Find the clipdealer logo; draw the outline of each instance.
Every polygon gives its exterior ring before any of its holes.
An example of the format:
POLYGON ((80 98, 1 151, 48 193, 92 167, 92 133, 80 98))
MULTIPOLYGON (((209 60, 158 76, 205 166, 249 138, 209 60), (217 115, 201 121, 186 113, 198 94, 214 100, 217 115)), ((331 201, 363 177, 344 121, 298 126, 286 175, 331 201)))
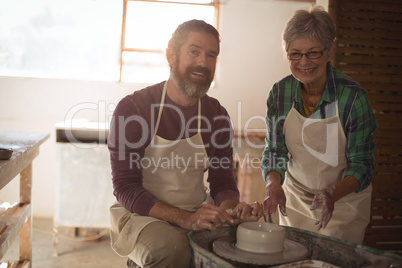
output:
MULTIPOLYGON (((89 149, 97 147, 104 147, 104 144, 92 140, 84 142, 76 136, 75 130, 87 129, 96 133, 100 141, 106 141, 109 134, 109 127, 112 121, 119 121, 119 144, 111 144, 112 146, 119 147, 126 145, 130 148, 137 148, 146 142, 146 137, 154 131, 155 122, 148 122, 140 116, 136 115, 118 117, 113 114, 116 107, 116 104, 101 100, 97 102, 86 102, 78 103, 72 107, 67 111, 63 122, 58 125, 62 127, 65 133, 67 140, 76 147, 82 149, 89 149), (129 122, 135 122, 143 127, 141 137, 136 141, 128 141, 124 129, 129 122), (91 124, 91 128, 88 128, 88 124, 91 124)), ((236 122, 237 125, 236 135, 244 138, 233 140, 234 146, 241 147, 244 142, 246 146, 257 149, 263 149, 264 146, 249 139, 248 132, 266 132, 265 123, 265 115, 254 115, 243 119, 243 106, 241 101, 237 101, 236 122), (264 123, 264 128, 257 128, 252 125, 260 124, 264 123)), ((194 120, 198 120, 198 116, 195 116, 185 123, 184 115, 176 106, 165 104, 164 108, 176 109, 181 126, 180 133, 187 133, 195 130, 188 127, 194 120)), ((213 146, 225 147, 229 145, 230 139, 224 144, 217 144, 216 140, 220 133, 233 130, 229 128, 227 129, 219 129, 214 131, 211 142, 213 146)), ((205 117, 201 116, 201 120, 206 123, 206 127, 200 130, 202 132, 211 132, 211 123, 205 117)), ((150 107, 152 113, 151 120, 153 121, 154 116, 158 111, 160 104, 155 104, 150 107)), ((233 127, 233 122, 231 118, 227 116, 218 116, 213 120, 227 120, 233 127)), ((196 148, 200 147, 200 145, 194 144, 190 144, 196 148)))
MULTIPOLYGON (((67 139, 75 146, 82 149, 89 149, 97 147, 103 147, 107 145, 92 141, 84 143, 77 139, 74 135, 74 129, 77 125, 85 127, 87 121, 80 118, 91 118, 95 119, 93 123, 97 123, 97 129, 91 129, 98 132, 99 140, 107 140, 110 122, 112 122, 113 115, 116 105, 105 101, 100 101, 97 103, 87 102, 79 103, 70 108, 66 114, 63 127, 64 127, 67 139)), ((111 144, 112 146, 119 147, 119 159, 123 161, 126 156, 125 147, 130 148, 137 148, 141 146, 146 142, 147 136, 154 131, 155 122, 148 122, 143 118, 137 115, 126 117, 114 118, 115 121, 119 121, 119 133, 118 144, 111 144), (142 130, 142 134, 138 141, 134 142, 129 142, 125 136, 125 128, 129 122, 135 122, 141 126, 142 130)), ((324 153, 317 151, 307 144, 305 140, 305 132, 306 128, 313 124, 314 120, 307 119, 302 126, 302 139, 303 145, 308 152, 318 159, 334 167, 338 165, 338 123, 327 124, 326 139, 327 141, 324 153)), ((249 128, 252 121, 263 121, 265 124, 265 117, 260 115, 252 116, 243 124, 242 115, 242 103, 238 101, 237 110, 237 124, 243 128, 237 128, 237 135, 245 138, 233 140, 233 146, 241 147, 244 142, 246 146, 257 149, 263 150, 264 145, 258 144, 248 139, 248 131, 263 131, 260 129, 249 128)), ((176 109, 177 114, 182 126, 180 134, 188 134, 189 131, 195 131, 188 126, 195 120, 199 120, 197 115, 186 123, 182 112, 176 107, 165 103, 164 107, 170 109, 176 109)), ((228 146, 228 142, 224 144, 216 144, 215 138, 220 133, 224 131, 231 131, 231 129, 221 129, 212 134, 211 144, 214 146, 223 147, 228 146)), ((333 114, 336 109, 337 102, 328 104, 325 111, 328 115, 333 114)), ((284 116, 272 121, 270 128, 272 133, 281 120, 285 120, 284 116)), ((200 131, 211 131, 211 123, 205 117, 201 117, 201 121, 206 122, 207 127, 200 131)), ((150 108, 152 114, 151 119, 158 111, 161 104, 155 104, 150 108)), ((228 120, 232 126, 231 117, 216 117, 215 120, 228 120)), ((190 145, 197 148, 201 145, 195 144, 190 145)), ((152 146, 161 146, 154 144, 152 146)), ((233 157, 236 158, 235 152, 233 157)))

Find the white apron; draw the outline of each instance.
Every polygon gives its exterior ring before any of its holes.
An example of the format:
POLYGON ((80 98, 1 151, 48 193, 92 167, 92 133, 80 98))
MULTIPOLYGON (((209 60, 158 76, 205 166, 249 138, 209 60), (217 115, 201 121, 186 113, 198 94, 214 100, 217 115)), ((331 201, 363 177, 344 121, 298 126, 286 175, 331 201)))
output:
MULTIPOLYGON (((321 218, 321 208, 311 211, 310 208, 314 195, 320 190, 333 185, 342 179, 344 169, 348 166, 346 155, 346 137, 343 131, 339 116, 337 104, 336 105, 336 116, 324 119, 312 119, 304 117, 295 109, 293 105, 284 123, 285 142, 289 151, 289 163, 283 188, 287 199, 286 206, 287 218, 279 214, 279 224, 317 232, 317 227, 314 223, 321 218)), ((361 244, 363 240, 365 229, 370 219, 370 209, 372 188, 371 185, 361 192, 349 194, 336 202, 332 217, 325 229, 321 229, 318 233, 361 244)))
MULTIPOLYGON (((145 150, 143 165, 143 187, 161 200, 171 205, 191 212, 196 210, 207 203, 213 203, 213 199, 207 194, 203 179, 204 172, 209 166, 209 160, 202 139, 200 130, 201 126, 201 103, 199 99, 198 104, 198 132, 190 138, 172 141, 163 138, 157 135, 158 129, 165 100, 167 83, 165 83, 162 94, 161 104, 155 128, 154 135, 150 143, 145 150)), ((155 218, 144 216, 129 212, 121 204, 117 203, 110 208, 111 224, 111 234, 112 246, 117 253, 125 257, 132 252, 136 243, 139 234, 144 227, 153 222, 161 220, 155 218)))

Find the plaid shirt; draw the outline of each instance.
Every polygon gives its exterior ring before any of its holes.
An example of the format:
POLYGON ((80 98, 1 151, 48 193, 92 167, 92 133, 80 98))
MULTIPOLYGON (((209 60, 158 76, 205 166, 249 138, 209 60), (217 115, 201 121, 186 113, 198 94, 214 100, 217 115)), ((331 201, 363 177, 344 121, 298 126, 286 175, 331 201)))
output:
MULTIPOLYGON (((374 170, 374 157, 373 152, 375 148, 374 133, 377 128, 377 122, 375 118, 364 88, 351 78, 341 73, 340 71, 328 64, 327 67, 327 80, 323 94, 321 99, 315 108, 310 118, 317 119, 322 119, 336 116, 336 107, 334 104, 338 105, 340 120, 347 140, 346 149, 346 156, 348 160, 348 167, 344 170, 342 179, 349 175, 353 176, 359 181, 360 185, 358 192, 363 190, 370 185, 371 180, 374 170)), ((301 115, 305 116, 301 94, 301 84, 291 74, 275 84, 269 94, 267 101, 267 112, 266 116, 267 134, 265 141, 266 144, 262 159, 262 172, 264 180, 270 171, 278 171, 282 176, 282 183, 283 183, 288 160, 288 151, 285 141, 285 137, 283 133, 283 125, 287 115, 292 107, 294 102, 294 107, 301 115)))

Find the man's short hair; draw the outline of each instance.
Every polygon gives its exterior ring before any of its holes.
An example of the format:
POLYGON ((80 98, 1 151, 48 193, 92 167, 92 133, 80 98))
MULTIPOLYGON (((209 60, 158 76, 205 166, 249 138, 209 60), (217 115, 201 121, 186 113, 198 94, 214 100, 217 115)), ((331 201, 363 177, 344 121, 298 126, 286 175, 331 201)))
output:
POLYGON ((220 36, 218 32, 215 27, 209 24, 202 20, 190 20, 180 24, 172 35, 171 39, 169 41, 167 50, 171 49, 176 55, 178 55, 182 46, 187 40, 188 34, 191 32, 199 32, 210 33, 215 37, 218 42, 218 54, 220 49, 219 46, 220 40, 220 36))

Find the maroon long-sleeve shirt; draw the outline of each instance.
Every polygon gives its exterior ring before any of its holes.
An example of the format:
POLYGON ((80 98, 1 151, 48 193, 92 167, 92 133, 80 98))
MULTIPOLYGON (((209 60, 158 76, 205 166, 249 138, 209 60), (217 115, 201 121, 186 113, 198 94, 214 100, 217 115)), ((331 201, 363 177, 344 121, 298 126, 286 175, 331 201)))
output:
MULTIPOLYGON (((148 215, 149 211, 159 199, 143 187, 142 166, 138 164, 151 140, 159 110, 164 82, 134 92, 122 99, 117 106, 112 119, 108 141, 108 145, 110 153, 113 180, 114 194, 119 202, 128 210, 144 216, 148 215)), ((211 196, 217 205, 227 199, 239 200, 239 192, 234 178, 232 141, 233 132, 229 116, 225 108, 215 99, 205 95, 201 100, 201 134, 205 148, 211 164, 208 170, 208 179, 211 196)), ((197 133, 197 127, 198 105, 190 107, 183 107, 176 104, 166 95, 165 102, 157 134, 164 139, 175 140, 191 137, 197 133)))

